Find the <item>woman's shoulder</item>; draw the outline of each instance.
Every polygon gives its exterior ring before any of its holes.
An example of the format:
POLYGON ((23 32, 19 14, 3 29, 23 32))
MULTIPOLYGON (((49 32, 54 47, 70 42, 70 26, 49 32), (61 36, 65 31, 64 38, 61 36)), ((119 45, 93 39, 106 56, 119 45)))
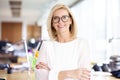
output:
POLYGON ((83 38, 77 37, 78 42, 88 42, 88 40, 83 38))
POLYGON ((80 44, 86 45, 90 44, 89 43, 87 39, 81 38, 78 37, 77 40, 78 44, 79 44, 82 45, 80 44))
POLYGON ((54 42, 52 40, 43 40, 43 45, 50 45, 54 42))

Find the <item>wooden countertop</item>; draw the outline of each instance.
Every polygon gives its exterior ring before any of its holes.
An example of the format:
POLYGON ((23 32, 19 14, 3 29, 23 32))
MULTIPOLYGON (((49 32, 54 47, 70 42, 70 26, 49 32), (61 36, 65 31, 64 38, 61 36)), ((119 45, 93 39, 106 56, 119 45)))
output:
POLYGON ((92 80, 120 80, 120 78, 117 78, 113 77, 111 73, 107 72, 93 72, 92 75, 92 80))
MULTIPOLYGON (((8 73, 4 70, 0 70, 0 78, 3 77, 1 78, 6 78, 6 80, 35 80, 35 78, 34 71, 28 71, 18 72, 14 72, 10 74, 6 74, 8 73)), ((120 79, 116 78, 111 75, 110 75, 107 73, 94 73, 94 75, 93 75, 91 80, 120 80, 120 79)))
POLYGON ((14 72, 10 74, 7 74, 7 71, 3 70, 0 70, 0 78, 5 78, 7 80, 35 80, 34 72, 32 71, 23 71, 19 72, 21 71, 17 72, 14 72))

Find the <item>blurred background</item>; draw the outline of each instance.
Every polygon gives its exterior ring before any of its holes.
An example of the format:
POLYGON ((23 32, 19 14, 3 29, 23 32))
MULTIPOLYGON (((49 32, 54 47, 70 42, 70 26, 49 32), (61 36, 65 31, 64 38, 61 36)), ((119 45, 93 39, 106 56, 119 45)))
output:
POLYGON ((8 56, 8 54, 11 55, 15 59, 19 57, 26 57, 26 54, 24 44, 24 39, 25 41, 26 39, 28 48, 30 55, 34 56, 35 55, 35 51, 37 47, 39 42, 43 40, 48 40, 49 38, 47 31, 46 22, 50 10, 56 3, 60 2, 64 3, 70 7, 76 19, 78 27, 78 34, 77 36, 88 40, 90 45, 91 53, 91 63, 93 64, 98 63, 96 64, 101 64, 106 63, 107 65, 110 61, 110 57, 114 55, 120 55, 120 5, 120 0, 0 0, 0 60, 1 58, 0 63, 7 63, 16 62, 16 60, 12 60, 10 56, 8 56), (6 58, 3 54, 7 54, 7 56, 9 57, 11 61, 4 62, 5 57, 6 58), (3 57, 3 55, 4 56, 4 60, 3 57))

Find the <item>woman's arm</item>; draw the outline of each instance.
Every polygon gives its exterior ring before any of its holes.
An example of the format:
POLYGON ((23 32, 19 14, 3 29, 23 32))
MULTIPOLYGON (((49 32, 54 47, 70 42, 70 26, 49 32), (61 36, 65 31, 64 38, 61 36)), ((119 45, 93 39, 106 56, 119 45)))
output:
POLYGON ((47 64, 48 64, 47 59, 46 46, 48 44, 45 44, 44 41, 39 52, 39 55, 36 63, 35 72, 35 76, 36 80, 48 80, 49 70, 50 70, 47 64))
POLYGON ((81 68, 79 69, 71 70, 67 70, 59 72, 58 76, 58 80, 63 80, 67 78, 77 79, 84 80, 90 80, 90 70, 88 70, 85 68, 81 68))
MULTIPOLYGON (((60 71, 58 75, 58 80, 63 80, 67 78, 77 79, 84 80, 90 80, 90 71, 88 69, 84 68, 82 68, 78 69, 70 70, 60 71)), ((41 76, 40 80, 42 79, 46 80, 46 79, 43 74, 45 74, 47 71, 47 75, 48 73, 50 70, 50 69, 47 64, 46 64, 42 62, 40 62, 37 66, 36 64, 36 69, 40 70, 39 69, 43 72, 41 72, 42 74, 41 73, 42 77, 41 76), (42 78, 43 77, 45 78, 42 78)), ((40 77, 40 74, 39 75, 40 77)))

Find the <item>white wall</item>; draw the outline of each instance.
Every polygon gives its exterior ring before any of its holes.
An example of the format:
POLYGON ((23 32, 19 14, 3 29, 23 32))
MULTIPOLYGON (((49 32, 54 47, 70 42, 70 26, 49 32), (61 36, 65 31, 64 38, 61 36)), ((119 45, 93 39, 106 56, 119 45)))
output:
POLYGON ((107 23, 106 21, 107 27, 107 39, 112 39, 113 37, 113 39, 109 44, 108 48, 107 53, 108 56, 113 55, 120 55, 120 45, 119 47, 120 43, 120 0, 107 0, 108 5, 107 6, 107 11, 108 9, 107 14, 107 23))
POLYGON ((83 38, 88 39, 88 40, 90 43, 91 50, 92 56, 92 60, 98 62, 104 62, 106 60, 107 62, 108 58, 112 55, 110 55, 110 51, 109 50, 107 54, 107 49, 110 45, 108 43, 108 39, 114 36, 115 37, 120 37, 120 29, 119 25, 120 27, 120 21, 119 23, 120 19, 120 1, 118 0, 84 0, 84 1, 78 4, 72 8, 73 13, 74 12, 78 25, 78 36, 83 38))

